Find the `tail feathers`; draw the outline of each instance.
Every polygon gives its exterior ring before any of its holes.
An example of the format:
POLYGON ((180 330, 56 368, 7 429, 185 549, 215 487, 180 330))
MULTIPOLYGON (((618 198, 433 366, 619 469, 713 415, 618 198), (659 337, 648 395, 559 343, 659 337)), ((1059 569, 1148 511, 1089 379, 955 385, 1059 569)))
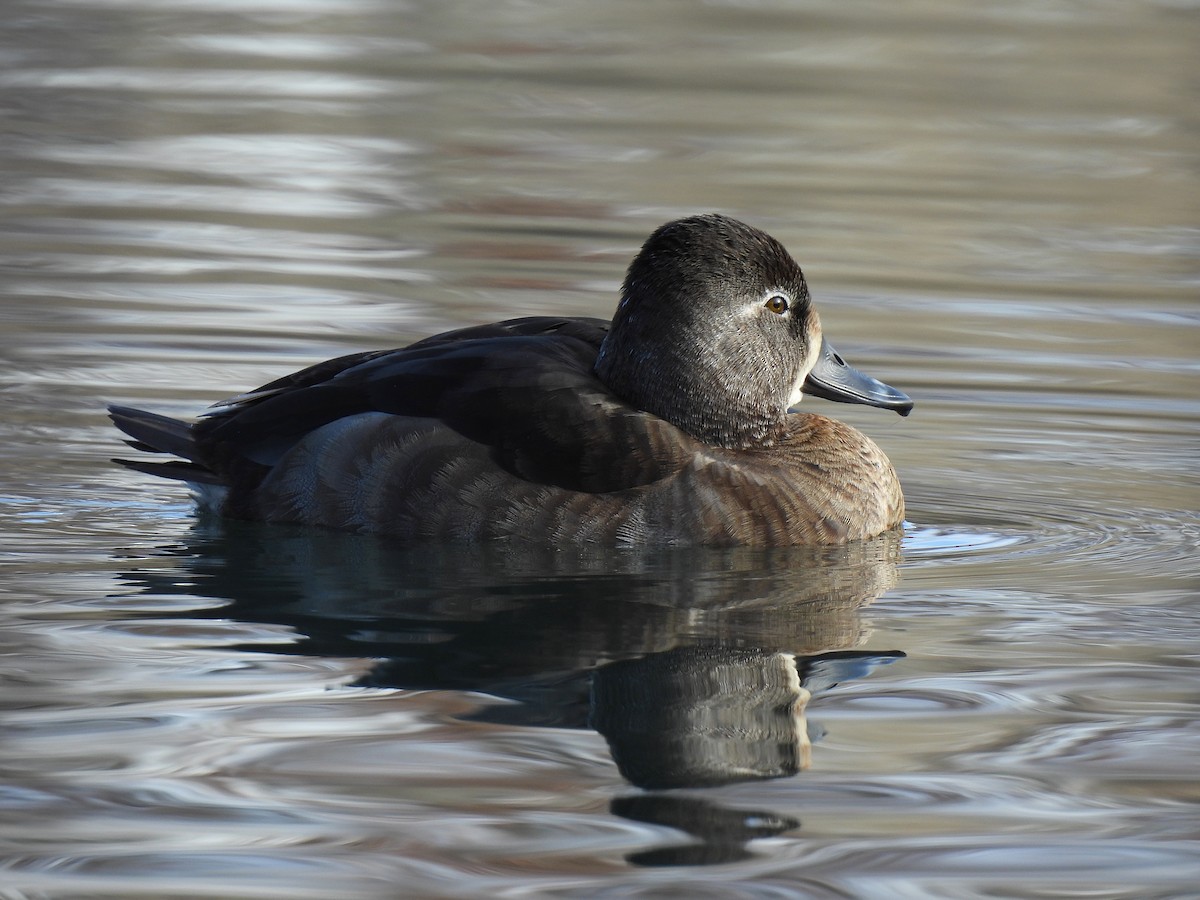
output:
POLYGON ((196 460, 197 450, 191 424, 179 420, 135 408, 114 405, 109 407, 110 416, 115 425, 132 439, 125 442, 135 449, 146 452, 171 454, 183 459, 166 462, 148 462, 118 459, 113 460, 128 468, 162 477, 198 483, 219 484, 225 483, 218 475, 196 460))
POLYGON ((188 462, 174 461, 159 463, 113 458, 112 461, 127 468, 160 477, 184 481, 195 484, 208 484, 225 486, 225 481, 208 469, 188 462))
POLYGON ((111 419, 118 428, 135 441, 129 443, 137 449, 152 452, 168 453, 190 460, 194 458, 195 448, 191 425, 182 421, 136 408, 113 405, 108 408, 111 419))

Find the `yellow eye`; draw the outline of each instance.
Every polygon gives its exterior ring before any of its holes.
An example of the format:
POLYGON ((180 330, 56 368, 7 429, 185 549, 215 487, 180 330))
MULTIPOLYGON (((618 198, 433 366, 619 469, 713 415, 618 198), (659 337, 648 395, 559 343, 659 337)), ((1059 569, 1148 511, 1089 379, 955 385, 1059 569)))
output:
POLYGON ((777 294, 772 296, 766 301, 765 306, 771 312, 781 315, 787 312, 789 306, 787 298, 777 294))

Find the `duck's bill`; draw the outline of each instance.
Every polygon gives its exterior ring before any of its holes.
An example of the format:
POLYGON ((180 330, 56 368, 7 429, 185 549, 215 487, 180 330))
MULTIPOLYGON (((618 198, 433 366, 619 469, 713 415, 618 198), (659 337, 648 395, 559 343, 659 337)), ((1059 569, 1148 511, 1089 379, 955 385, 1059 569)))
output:
POLYGON ((846 363, 828 341, 822 341, 822 350, 817 364, 807 377, 801 390, 804 394, 838 402, 862 404, 896 411, 902 416, 907 416, 914 407, 913 401, 904 393, 855 369, 846 363))

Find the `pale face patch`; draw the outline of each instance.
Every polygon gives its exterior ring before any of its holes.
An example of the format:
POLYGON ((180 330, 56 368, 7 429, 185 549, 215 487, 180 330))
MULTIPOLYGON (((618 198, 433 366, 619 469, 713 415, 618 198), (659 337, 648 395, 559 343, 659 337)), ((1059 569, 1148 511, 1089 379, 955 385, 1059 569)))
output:
POLYGON ((805 362, 792 388, 788 403, 789 410, 800 404, 803 398, 803 385, 808 376, 817 363, 823 346, 823 340, 820 324, 815 312, 811 312, 813 326, 809 329, 805 362))

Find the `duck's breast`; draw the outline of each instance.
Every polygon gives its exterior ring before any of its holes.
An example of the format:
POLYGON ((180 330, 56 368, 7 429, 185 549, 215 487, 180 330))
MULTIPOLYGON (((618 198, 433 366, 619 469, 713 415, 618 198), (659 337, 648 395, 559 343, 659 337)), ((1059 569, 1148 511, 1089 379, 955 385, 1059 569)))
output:
POLYGON ((494 451, 435 419, 366 413, 335 421, 311 434, 280 461, 256 491, 257 518, 384 534, 407 540, 483 541, 501 539, 568 545, 594 543, 613 546, 651 544, 763 545, 828 544, 874 536, 903 521, 903 501, 893 467, 875 444, 851 427, 819 416, 795 416, 788 437, 775 447, 752 451, 695 449, 686 462, 654 480, 612 491, 581 491, 526 478, 498 464, 494 451))

